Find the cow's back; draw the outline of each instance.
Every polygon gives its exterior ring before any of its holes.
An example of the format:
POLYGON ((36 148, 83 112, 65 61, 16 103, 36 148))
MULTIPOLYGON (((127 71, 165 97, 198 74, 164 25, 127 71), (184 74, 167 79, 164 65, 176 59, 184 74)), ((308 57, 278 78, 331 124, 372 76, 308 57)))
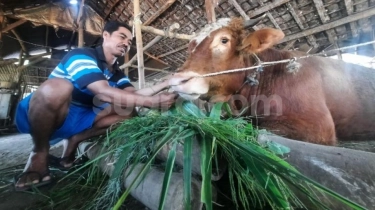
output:
POLYGON ((313 62, 315 69, 309 69, 319 71, 322 81, 326 104, 330 111, 335 124, 336 134, 339 140, 364 140, 375 139, 375 70, 357 65, 344 62, 340 60, 320 57, 311 57, 309 63, 313 62))
MULTIPOLYGON (((255 123, 262 127, 291 138, 323 144, 334 144, 335 136, 340 140, 370 140, 375 138, 375 70, 329 58, 314 56, 296 60, 302 65, 297 72, 288 72, 284 65, 278 65, 267 67, 258 75, 259 85, 245 88, 240 93, 249 99, 252 108, 246 113, 254 117, 255 123), (267 102, 260 100, 254 101, 254 94, 258 99, 265 96, 267 102), (263 104, 269 104, 269 108, 263 104)), ((270 61, 303 56, 302 52, 292 51, 279 51, 270 49, 258 56, 264 61, 270 61)))

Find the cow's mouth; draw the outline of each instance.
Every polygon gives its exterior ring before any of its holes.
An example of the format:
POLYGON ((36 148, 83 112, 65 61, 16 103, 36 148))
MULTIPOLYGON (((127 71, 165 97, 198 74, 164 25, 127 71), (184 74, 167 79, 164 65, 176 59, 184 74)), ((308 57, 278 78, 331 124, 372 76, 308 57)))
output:
POLYGON ((200 96, 200 94, 195 93, 187 94, 189 93, 178 92, 179 96, 186 100, 192 101, 198 99, 200 96))

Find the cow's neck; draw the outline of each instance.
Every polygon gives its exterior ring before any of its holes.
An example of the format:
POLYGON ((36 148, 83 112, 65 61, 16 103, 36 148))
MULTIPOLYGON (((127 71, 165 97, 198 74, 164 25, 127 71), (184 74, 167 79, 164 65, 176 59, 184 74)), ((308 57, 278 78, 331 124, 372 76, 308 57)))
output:
MULTIPOLYGON (((252 70, 248 71, 243 79, 244 84, 236 94, 239 94, 236 96, 247 100, 248 109, 246 112, 242 112, 242 114, 246 114, 247 115, 255 112, 254 107, 254 103, 261 97, 269 97, 274 93, 273 84, 277 78, 281 77, 285 74, 288 74, 286 70, 286 64, 278 64, 264 67, 263 71, 256 73, 255 79, 259 82, 255 86, 245 82, 248 76, 254 73, 257 70, 252 70)), ((273 49, 269 49, 257 55, 262 62, 269 62, 279 60, 287 59, 293 57, 286 51, 280 51, 273 49)), ((249 54, 244 56, 244 62, 246 67, 253 66, 256 61, 253 56, 249 54)), ((243 107, 242 102, 238 101, 231 104, 233 108, 239 110, 243 107)))

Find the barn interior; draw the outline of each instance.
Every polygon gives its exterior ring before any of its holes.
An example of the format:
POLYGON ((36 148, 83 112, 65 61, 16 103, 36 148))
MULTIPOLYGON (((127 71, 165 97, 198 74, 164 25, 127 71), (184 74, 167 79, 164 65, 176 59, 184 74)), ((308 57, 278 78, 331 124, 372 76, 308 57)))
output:
POLYGON ((93 47, 101 44, 101 31, 104 23, 109 20, 119 20, 132 24, 136 17, 141 20, 142 36, 141 44, 143 49, 137 49, 137 43, 133 42, 130 52, 125 56, 119 59, 119 63, 136 87, 142 87, 156 83, 169 74, 173 72, 185 61, 189 39, 206 24, 220 18, 231 17, 255 18, 265 16, 254 30, 268 27, 281 29, 285 34, 285 38, 274 48, 289 50, 300 50, 312 54, 320 53, 321 56, 334 56, 341 59, 347 55, 367 56, 366 65, 372 66, 372 59, 374 55, 374 21, 375 9, 373 0, 216 0, 149 0, 141 1, 139 7, 140 15, 135 16, 135 6, 132 1, 105 0, 0 0, 0 91, 1 96, 0 127, 1 133, 14 132, 14 111, 18 101, 37 88, 48 76, 65 54, 72 49, 79 47, 93 47), (142 56, 136 56, 142 50, 142 56))
MULTIPOLYGON (((133 42, 129 53, 118 59, 120 65, 135 87, 139 88, 158 83, 181 66, 186 58, 189 40, 208 23, 214 22, 220 18, 233 17, 252 18, 265 17, 253 28, 256 30, 269 27, 282 30, 286 37, 274 47, 285 50, 300 50, 312 55, 327 56, 372 67, 375 56, 375 0, 141 0, 137 6, 136 1, 124 0, 0 0, 0 137, 0 154, 1 170, 19 164, 26 163, 32 144, 30 135, 18 135, 16 139, 12 134, 18 133, 14 123, 16 107, 20 100, 35 90, 44 82, 66 53, 78 47, 94 47, 101 44, 101 33, 106 20, 120 20, 132 25, 134 30, 139 26, 141 30, 141 38, 133 42), (140 25, 134 23, 140 20, 140 25)), ((36 198, 30 195, 15 195, 11 193, 4 196, 0 195, 0 209, 26 209, 36 198)), ((357 145, 357 149, 375 153, 375 144, 371 145, 357 145)), ((60 144, 51 150, 54 155, 61 152, 60 144)), ((146 209, 141 205, 135 204, 133 209, 146 209)))

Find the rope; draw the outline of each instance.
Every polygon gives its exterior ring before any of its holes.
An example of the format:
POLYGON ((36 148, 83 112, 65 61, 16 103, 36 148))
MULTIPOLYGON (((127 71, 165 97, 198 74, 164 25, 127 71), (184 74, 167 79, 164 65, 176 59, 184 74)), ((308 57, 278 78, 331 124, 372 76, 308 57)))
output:
POLYGON ((134 20, 132 28, 132 33, 134 39, 135 36, 135 27, 136 23, 140 23, 141 26, 142 22, 141 19, 142 13, 139 13, 139 14, 135 16, 133 22, 134 20))
POLYGON ((274 65, 282 63, 289 63, 291 64, 298 60, 308 58, 314 56, 323 55, 329 52, 335 51, 339 51, 343 50, 357 47, 375 43, 375 39, 374 41, 367 42, 355 45, 331 50, 319 53, 304 56, 298 57, 293 57, 293 58, 276 61, 266 62, 261 62, 259 58, 254 54, 253 54, 258 61, 256 62, 260 63, 259 65, 248 67, 235 69, 227 70, 219 72, 214 73, 210 73, 198 76, 195 76, 195 78, 201 78, 215 76, 223 74, 227 74, 232 73, 244 71, 255 69, 260 69, 263 67, 274 65))

